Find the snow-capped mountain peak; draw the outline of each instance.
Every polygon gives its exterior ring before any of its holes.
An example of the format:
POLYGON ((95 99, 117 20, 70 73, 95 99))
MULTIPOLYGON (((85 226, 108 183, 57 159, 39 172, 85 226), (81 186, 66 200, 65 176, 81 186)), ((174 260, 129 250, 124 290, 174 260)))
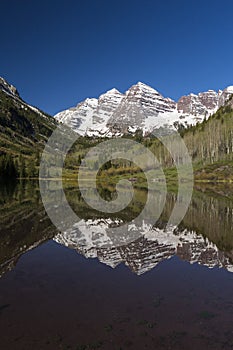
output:
POLYGON ((116 88, 113 88, 109 90, 105 93, 102 95, 108 95, 121 94, 116 88))
POLYGON ((137 83, 131 86, 129 90, 132 88, 136 88, 135 87, 142 91, 146 91, 145 90, 158 93, 159 92, 150 86, 142 82, 138 81, 137 83))
POLYGON ((183 126, 194 125, 212 114, 229 99, 230 95, 233 94, 233 86, 230 86, 223 90, 216 91, 210 90, 196 94, 192 93, 182 97, 176 102, 170 98, 165 97, 156 90, 148 85, 139 81, 133 85, 123 94, 114 88, 100 95, 99 99, 87 99, 76 106, 59 113, 54 117, 59 121, 67 124, 82 135, 111 136, 117 136, 128 132, 133 133, 140 128, 145 135, 154 131, 152 130, 159 129, 172 130, 182 124, 183 126))
POLYGON ((233 94, 233 86, 229 86, 224 90, 231 94, 233 94))

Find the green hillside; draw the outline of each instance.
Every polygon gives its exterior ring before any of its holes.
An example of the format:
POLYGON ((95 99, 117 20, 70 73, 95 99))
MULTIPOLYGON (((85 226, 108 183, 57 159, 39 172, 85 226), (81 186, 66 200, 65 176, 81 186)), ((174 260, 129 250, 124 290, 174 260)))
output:
POLYGON ((28 105, 16 94, 10 94, 0 89, 0 179, 5 178, 18 176, 29 177, 35 177, 38 173, 38 168, 40 155, 48 138, 56 126, 56 121, 50 116, 43 112, 28 105))
POLYGON ((195 171, 196 179, 204 179, 212 181, 221 180, 233 180, 233 97, 231 97, 229 101, 207 120, 195 126, 182 131, 181 134, 192 158, 195 171))
POLYGON ((6 153, 10 153, 13 155, 19 155, 32 156, 37 149, 39 151, 43 149, 45 142, 52 132, 56 125, 55 120, 51 117, 43 112, 39 113, 28 107, 28 105, 19 99, 16 99, 0 90, 0 150, 1 154, 6 153))

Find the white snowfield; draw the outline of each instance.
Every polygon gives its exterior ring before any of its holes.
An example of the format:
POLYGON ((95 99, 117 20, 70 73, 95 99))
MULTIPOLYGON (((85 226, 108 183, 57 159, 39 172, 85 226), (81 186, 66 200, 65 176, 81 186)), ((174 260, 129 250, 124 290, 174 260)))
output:
POLYGON ((233 92, 233 86, 230 86, 223 90, 216 91, 210 90, 196 94, 192 93, 186 96, 183 96, 176 102, 169 98, 165 98, 157 91, 144 83, 138 82, 123 93, 114 88, 101 95, 98 99, 94 98, 88 98, 76 106, 56 114, 55 117, 59 122, 66 124, 82 135, 97 136, 117 136, 126 133, 135 133, 138 129, 142 130, 144 135, 153 132, 153 130, 161 128, 170 129, 176 129, 181 125, 185 127, 201 122, 206 118, 213 114, 217 109, 223 105, 233 92))

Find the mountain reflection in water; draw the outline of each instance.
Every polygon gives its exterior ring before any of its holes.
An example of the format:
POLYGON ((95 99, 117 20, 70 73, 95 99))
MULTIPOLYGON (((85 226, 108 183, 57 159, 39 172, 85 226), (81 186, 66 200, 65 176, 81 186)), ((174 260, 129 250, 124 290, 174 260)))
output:
MULTIPOLYGON (((233 195, 233 188, 218 188, 211 192, 207 186, 194 190, 192 201, 182 222, 177 226, 166 226, 172 210, 176 201, 176 194, 172 193, 167 194, 165 206, 160 217, 151 230, 143 221, 141 227, 139 227, 140 237, 132 238, 127 244, 127 238, 132 234, 132 221, 140 212, 143 208, 147 197, 147 191, 135 189, 133 200, 127 208, 120 213, 112 214, 101 213, 87 206, 78 189, 68 186, 65 191, 68 202, 81 219, 75 226, 63 233, 59 233, 48 218, 42 203, 37 183, 27 182, 10 186, 1 186, 0 216, 1 220, 0 225, 1 236, 0 247, 0 275, 13 268, 22 254, 48 240, 53 238, 56 242, 73 249, 87 258, 97 258, 101 262, 114 268, 122 262, 134 272, 140 275, 152 269, 163 260, 168 259, 175 255, 183 260, 204 265, 210 268, 215 267, 221 267, 233 272, 233 203, 231 199, 233 195), (120 233, 122 241, 126 243, 121 245, 114 244, 114 230, 117 226, 119 229, 124 225, 120 233)), ((100 189, 100 194, 107 200, 111 200, 114 196, 114 188, 110 186, 100 189)), ((46 183, 48 195, 55 190, 52 182, 46 183)), ((57 201, 61 200, 60 193, 57 193, 57 201)), ((148 212, 147 217, 153 214, 148 212)), ((159 203, 159 192, 157 198, 159 203)))
MULTIPOLYGON (((192 201, 185 217, 178 227, 166 225, 176 201, 176 193, 168 193, 163 211, 152 229, 144 221, 137 231, 132 223, 143 208, 147 197, 147 192, 139 189, 135 190, 134 198, 127 208, 121 212, 111 215, 98 212, 87 206, 78 190, 70 185, 65 188, 66 198, 81 220, 64 232, 58 232, 48 217, 41 200, 37 183, 26 182, 9 186, 1 186, 0 201, 0 348, 6 350, 56 350, 61 349, 82 350, 157 349, 161 350, 232 349, 233 274, 227 271, 232 271, 233 232, 232 227, 233 191, 232 187, 200 187, 194 191, 192 201), (118 228, 118 241, 114 235, 114 228, 118 228)), ((57 206, 62 197, 52 182, 45 183, 48 196, 54 194, 58 200, 50 205, 57 206)), ((103 197, 110 201, 115 195, 113 187, 107 185, 99 190, 103 197)), ((155 195, 159 205, 160 197, 159 190, 155 195)), ((145 216, 146 219, 155 213, 148 211, 145 216)))

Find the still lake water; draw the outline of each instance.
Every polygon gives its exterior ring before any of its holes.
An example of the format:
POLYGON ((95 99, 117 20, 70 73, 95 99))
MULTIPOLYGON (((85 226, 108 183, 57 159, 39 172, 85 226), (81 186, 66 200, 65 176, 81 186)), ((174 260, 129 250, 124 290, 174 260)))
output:
MULTIPOLYGON (((77 189, 71 187, 66 189, 66 196, 73 209, 82 219, 75 230, 65 233, 59 233, 50 221, 42 204, 37 184, 30 182, 18 185, 0 186, 0 349, 8 350, 67 349, 83 350, 100 349, 110 350, 143 349, 233 349, 233 186, 210 187, 202 186, 194 190, 192 201, 187 213, 179 227, 164 229, 176 199, 175 193, 168 193, 163 211, 152 232, 144 234, 135 240, 120 246, 108 246, 107 242, 109 229, 131 220, 141 211, 146 200, 147 192, 143 190, 136 190, 134 197, 128 208, 118 214, 103 214, 88 207, 77 189)), ((105 199, 111 200, 114 196, 113 188, 107 186, 99 191, 105 199)), ((53 191, 52 184, 48 191, 53 191)))

